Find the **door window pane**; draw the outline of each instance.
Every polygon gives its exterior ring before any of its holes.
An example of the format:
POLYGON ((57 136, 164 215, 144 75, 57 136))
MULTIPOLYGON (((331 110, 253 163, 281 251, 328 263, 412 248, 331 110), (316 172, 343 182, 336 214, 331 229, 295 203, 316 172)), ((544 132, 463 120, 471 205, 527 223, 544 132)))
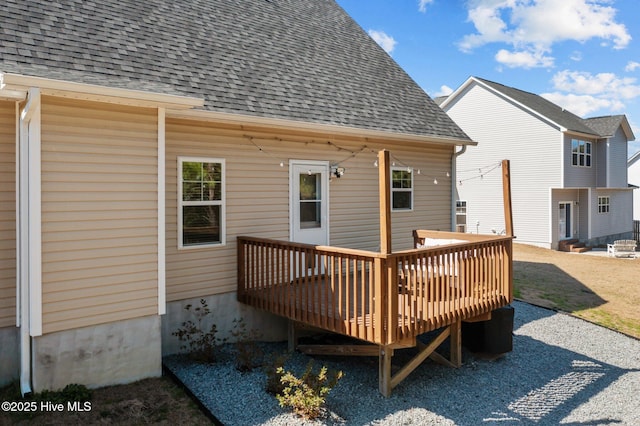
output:
POLYGON ((321 194, 321 179, 322 175, 319 173, 301 173, 299 176, 300 187, 299 191, 300 207, 300 229, 321 228, 321 209, 322 205, 321 194))

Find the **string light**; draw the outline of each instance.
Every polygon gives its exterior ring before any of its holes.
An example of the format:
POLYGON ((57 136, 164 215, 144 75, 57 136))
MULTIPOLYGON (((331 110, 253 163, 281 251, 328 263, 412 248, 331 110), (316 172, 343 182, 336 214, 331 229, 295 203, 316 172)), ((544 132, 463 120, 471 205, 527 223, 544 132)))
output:
POLYGON ((475 173, 471 177, 463 178, 458 180, 458 183, 461 187, 463 184, 463 182, 472 180, 477 179, 484 180, 484 176, 501 167, 501 162, 491 164, 483 167, 471 169, 467 170, 459 171, 460 174, 469 173, 475 173))
MULTIPOLYGON (((473 176, 458 179, 458 184, 462 186, 463 182, 479 178, 483 181, 483 177, 501 166, 500 162, 486 166, 465 170, 458 171, 459 174, 474 173, 473 176)), ((376 154, 378 153, 366 145, 362 145, 359 149, 354 150, 342 147, 331 141, 326 141, 326 144, 334 148, 340 152, 344 151, 350 153, 347 157, 337 162, 332 163, 332 167, 336 168, 342 163, 353 158, 365 151, 376 154)), ((408 174, 422 175, 421 169, 410 166, 391 154, 390 154, 392 161, 392 167, 398 166, 405 168, 408 174)), ((285 162, 262 147, 255 142, 253 137, 245 135, 249 142, 261 152, 277 160, 280 167, 285 167, 285 162)), ((439 185, 438 177, 439 173, 435 176, 431 172, 427 178, 432 178, 433 185, 439 185)), ((444 171, 443 176, 450 178, 452 174, 448 171, 444 171)), ((377 157, 373 163, 373 167, 380 167, 377 157)), ((308 175, 313 174, 308 169, 308 175)), ((278 142, 282 139, 275 138, 278 142)), ((319 144, 319 141, 314 142, 319 144)))

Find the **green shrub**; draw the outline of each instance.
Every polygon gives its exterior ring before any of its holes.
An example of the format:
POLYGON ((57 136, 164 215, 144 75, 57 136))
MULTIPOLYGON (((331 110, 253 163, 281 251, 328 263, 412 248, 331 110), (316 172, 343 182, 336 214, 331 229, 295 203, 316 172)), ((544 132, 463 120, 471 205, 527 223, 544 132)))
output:
POLYGON ((318 417, 321 413, 328 394, 343 376, 343 371, 332 372, 330 375, 326 366, 323 366, 317 375, 313 371, 313 361, 310 361, 301 377, 299 378, 289 371, 285 371, 283 367, 278 367, 277 374, 281 374, 281 381, 284 387, 281 393, 275 395, 281 407, 291 407, 296 414, 307 419, 313 419, 318 417))
POLYGON ((91 400, 91 391, 86 386, 79 384, 68 384, 61 390, 43 390, 42 392, 33 394, 30 398, 37 401, 46 401, 54 403, 63 403, 76 401, 83 402, 91 400))

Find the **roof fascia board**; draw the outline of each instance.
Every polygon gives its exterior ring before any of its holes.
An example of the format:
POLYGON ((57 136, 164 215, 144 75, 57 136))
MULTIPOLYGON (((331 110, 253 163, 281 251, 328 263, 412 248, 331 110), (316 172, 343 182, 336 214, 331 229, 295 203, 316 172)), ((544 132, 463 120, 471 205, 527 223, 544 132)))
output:
POLYGON ((595 141, 606 139, 608 139, 608 137, 604 137, 592 134, 589 134, 565 129, 563 132, 570 136, 575 136, 589 139, 595 141))
POLYGON ((624 115, 622 120, 621 125, 626 137, 627 137, 627 141, 633 141, 635 140, 635 136, 633 132, 629 122, 626 116, 627 115, 624 115))
POLYGON ((26 100, 27 94, 27 90, 11 90, 4 88, 0 84, 0 100, 11 101, 22 101, 26 100))
POLYGON ((97 100, 114 103, 138 106, 160 106, 175 109, 187 109, 204 106, 204 99, 182 96, 132 90, 65 81, 6 73, 0 73, 0 88, 13 92, 27 91, 30 87, 40 87, 41 94, 79 99, 97 100))
POLYGON ((640 151, 637 151, 636 153, 631 156, 628 160, 628 166, 630 166, 640 159, 640 151))
POLYGON ((372 130, 327 124, 314 123, 283 119, 279 118, 263 117, 202 110, 167 110, 167 117, 181 119, 206 121, 241 126, 253 126, 288 131, 326 133, 335 136, 358 137, 399 142, 409 142, 439 144, 455 146, 466 145, 476 146, 477 142, 471 140, 424 135, 420 135, 378 130, 372 130))
POLYGON ((440 106, 444 111, 449 104, 449 103, 453 102, 453 100, 469 86, 474 82, 472 81, 478 81, 473 77, 469 77, 468 79, 445 99, 440 106))

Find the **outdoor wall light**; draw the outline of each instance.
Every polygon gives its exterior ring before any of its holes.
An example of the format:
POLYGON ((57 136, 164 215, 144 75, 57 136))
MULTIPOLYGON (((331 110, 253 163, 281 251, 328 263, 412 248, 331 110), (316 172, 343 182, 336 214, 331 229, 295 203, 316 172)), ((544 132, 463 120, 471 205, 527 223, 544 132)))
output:
POLYGON ((344 167, 332 166, 331 169, 331 173, 337 177, 338 178, 342 177, 343 176, 345 172, 345 168, 344 167))

